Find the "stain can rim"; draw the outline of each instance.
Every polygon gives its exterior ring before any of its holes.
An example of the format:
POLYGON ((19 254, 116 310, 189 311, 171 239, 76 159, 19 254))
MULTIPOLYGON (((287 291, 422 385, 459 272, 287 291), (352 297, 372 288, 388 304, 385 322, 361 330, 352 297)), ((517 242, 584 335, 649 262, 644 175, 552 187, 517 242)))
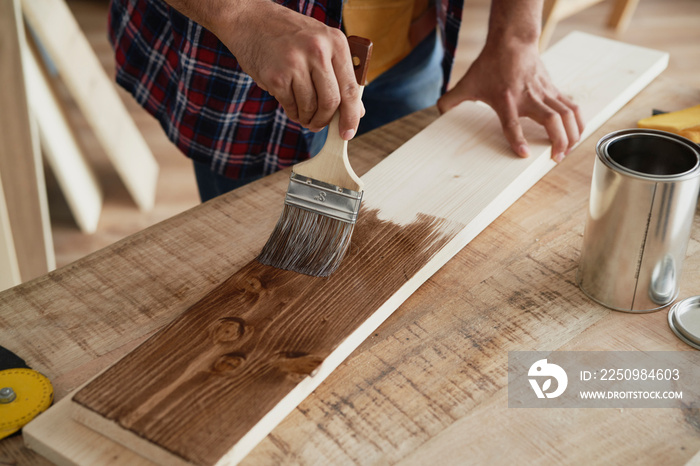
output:
POLYGON ((682 316, 686 313, 690 312, 695 313, 700 313, 700 295, 686 298, 675 303, 668 312, 668 320, 669 326, 675 335, 682 341, 692 347, 700 350, 700 334, 688 328, 683 322, 682 316))
POLYGON ((647 181, 661 182, 666 181, 671 182, 682 181, 695 178, 700 176, 700 145, 699 145, 688 139, 670 132, 650 129, 633 128, 631 129, 624 129, 609 133, 601 138, 596 145, 596 154, 598 159, 607 166, 619 174, 647 181), (692 168, 681 173, 668 175, 658 175, 645 173, 628 168, 614 160, 607 149, 614 143, 627 138, 639 136, 652 136, 667 139, 684 146, 696 155, 696 162, 692 168))

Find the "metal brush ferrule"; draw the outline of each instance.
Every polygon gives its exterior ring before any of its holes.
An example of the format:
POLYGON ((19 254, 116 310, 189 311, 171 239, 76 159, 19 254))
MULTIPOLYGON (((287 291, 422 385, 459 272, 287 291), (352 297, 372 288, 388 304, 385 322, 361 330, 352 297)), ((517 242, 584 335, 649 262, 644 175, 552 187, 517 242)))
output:
POLYGON ((292 173, 284 204, 297 207, 348 223, 354 224, 357 219, 363 193, 343 188, 307 177, 292 173))

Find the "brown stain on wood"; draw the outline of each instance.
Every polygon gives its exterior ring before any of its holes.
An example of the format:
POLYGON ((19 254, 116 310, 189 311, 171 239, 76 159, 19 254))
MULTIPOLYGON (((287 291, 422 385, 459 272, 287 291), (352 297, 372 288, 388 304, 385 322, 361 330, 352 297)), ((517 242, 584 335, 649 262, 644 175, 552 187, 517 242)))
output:
POLYGON ((242 339, 246 333, 245 321, 237 317, 224 317, 215 322, 212 329, 212 340, 216 343, 224 343, 233 342, 242 339))
POLYGON ((238 368, 244 363, 246 359, 246 355, 241 352, 233 352, 226 354, 222 355, 216 360, 212 366, 212 370, 215 372, 220 373, 233 371, 238 368))
POLYGON ((196 464, 213 464, 304 378, 312 375, 324 359, 382 304, 428 262, 458 231, 442 220, 422 215, 411 224, 403 226, 378 219, 376 210, 361 212, 350 250, 339 270, 328 279, 307 276, 250 262, 190 308, 180 317, 89 384, 74 397, 74 401, 180 457, 196 464))

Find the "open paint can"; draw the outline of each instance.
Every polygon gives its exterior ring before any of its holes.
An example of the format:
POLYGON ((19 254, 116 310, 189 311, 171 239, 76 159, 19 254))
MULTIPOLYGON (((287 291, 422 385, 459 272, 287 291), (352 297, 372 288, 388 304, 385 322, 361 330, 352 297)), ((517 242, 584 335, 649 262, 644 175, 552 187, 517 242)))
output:
POLYGON ((581 290, 594 300, 612 309, 629 312, 643 312, 657 310, 670 304, 678 297, 681 271, 700 191, 700 148, 693 142, 671 133, 645 129, 629 129, 605 135, 597 144, 589 207, 579 267, 576 279, 581 290))

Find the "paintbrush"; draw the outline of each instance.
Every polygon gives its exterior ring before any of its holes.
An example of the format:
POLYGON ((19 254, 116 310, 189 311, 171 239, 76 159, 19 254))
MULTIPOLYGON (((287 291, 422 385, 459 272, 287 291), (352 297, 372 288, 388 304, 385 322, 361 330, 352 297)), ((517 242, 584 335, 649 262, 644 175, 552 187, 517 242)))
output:
MULTIPOLYGON (((284 209, 276 226, 257 260, 266 265, 314 276, 328 276, 338 268, 349 247, 362 199, 363 183, 352 169, 348 161, 347 144, 339 135, 339 114, 337 110, 329 124, 327 139, 321 151, 311 159, 293 166, 285 201, 284 209)), ((373 48, 370 40, 351 35, 348 40, 356 78, 362 89, 366 79, 367 65, 373 48)))

